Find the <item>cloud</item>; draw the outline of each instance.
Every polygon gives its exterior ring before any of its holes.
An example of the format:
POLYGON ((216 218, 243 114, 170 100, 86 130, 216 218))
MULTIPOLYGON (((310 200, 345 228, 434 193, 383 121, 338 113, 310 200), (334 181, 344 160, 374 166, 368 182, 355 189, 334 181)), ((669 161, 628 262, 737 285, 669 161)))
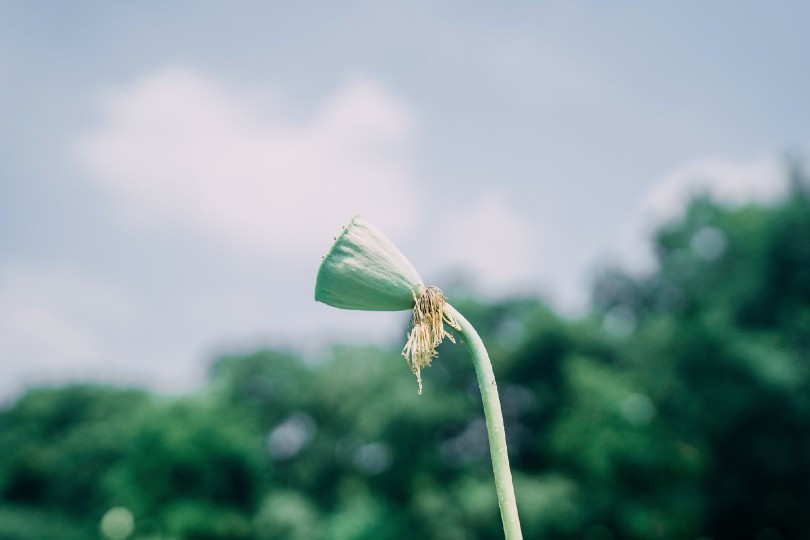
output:
POLYGON ((131 84, 112 91, 103 100, 103 121, 98 127, 80 136, 74 148, 79 162, 91 180, 114 196, 130 222, 159 230, 169 227, 181 227, 255 253, 277 257, 320 256, 338 227, 356 213, 362 213, 387 230, 399 233, 416 215, 415 186, 409 170, 414 121, 407 107, 377 82, 367 76, 356 76, 321 101, 307 117, 292 121, 274 96, 265 95, 261 106, 243 90, 230 87, 191 69, 175 67, 150 73, 131 84))
POLYGON ((203 382, 214 349, 237 341, 243 345, 261 344, 262 330, 266 330, 266 305, 254 301, 254 295, 244 294, 236 296, 227 292, 202 290, 192 297, 152 298, 144 293, 72 268, 60 267, 47 268, 24 264, 8 264, 0 269, 0 355, 4 368, 0 384, 0 399, 15 395, 26 387, 75 381, 90 381, 132 384, 166 392, 187 391, 203 382))
MULTIPOLYGON (((26 383, 47 383, 85 378, 96 378, 99 372, 114 372, 106 363, 112 357, 108 354, 134 339, 126 337, 140 310, 139 304, 133 296, 121 288, 89 279, 70 269, 51 269, 45 270, 23 265, 10 265, 0 270, 0 353, 4 366, 4 375, 0 383, 0 395, 7 395, 18 390, 26 383)), ((119 380, 126 379, 123 372, 119 380)))
POLYGON ((784 164, 777 158, 769 156, 747 160, 734 160, 719 158, 704 159, 687 165, 665 176, 642 200, 640 212, 652 223, 660 224, 679 217, 689 201, 696 196, 707 193, 722 203, 737 205, 752 201, 772 202, 784 196, 788 187, 785 177, 784 164))
POLYGON ((536 231, 537 227, 520 213, 502 192, 495 190, 480 192, 469 202, 446 210, 438 228, 440 241, 435 245, 436 257, 435 266, 460 269, 472 275, 488 290, 498 292, 512 292, 535 281, 538 276, 537 256, 539 251, 546 251, 547 239, 537 237, 536 231))
POLYGON ((783 161, 772 155, 746 160, 737 160, 719 157, 707 158, 685 165, 666 175, 645 194, 624 227, 620 249, 625 263, 638 268, 649 268, 654 261, 649 242, 650 234, 659 227, 682 216, 690 200, 701 195, 708 194, 721 204, 737 205, 752 202, 770 203, 785 196, 788 188, 783 161))

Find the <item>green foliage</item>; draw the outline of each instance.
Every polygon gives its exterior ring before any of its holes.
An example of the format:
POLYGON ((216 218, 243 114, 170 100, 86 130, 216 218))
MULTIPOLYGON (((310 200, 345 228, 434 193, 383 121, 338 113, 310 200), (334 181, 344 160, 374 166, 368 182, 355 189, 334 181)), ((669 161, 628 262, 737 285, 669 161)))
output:
MULTIPOLYGON (((646 277, 608 271, 595 283, 593 312, 578 322, 563 319, 537 299, 524 298, 485 303, 451 294, 455 304, 480 331, 495 361, 525 537, 559 539, 810 538, 810 355, 810 200, 798 181, 791 197, 779 205, 725 208, 704 197, 693 202, 684 218, 656 235, 659 269, 646 277)), ((475 376, 464 348, 445 344, 432 368, 425 372, 425 392, 421 397, 397 347, 335 347, 316 362, 276 350, 220 359, 212 366, 209 384, 196 395, 169 398, 138 391, 85 385, 31 391, 0 414, 0 540, 99 538, 100 518, 112 507, 128 508, 135 518, 134 538, 193 540, 290 539, 486 539, 502 537, 488 455, 487 439, 475 376)))

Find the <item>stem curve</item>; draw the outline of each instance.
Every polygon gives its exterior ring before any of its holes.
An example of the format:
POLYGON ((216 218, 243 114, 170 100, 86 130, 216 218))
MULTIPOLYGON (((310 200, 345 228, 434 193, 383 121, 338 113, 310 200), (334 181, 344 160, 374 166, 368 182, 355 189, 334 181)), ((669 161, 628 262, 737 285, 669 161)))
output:
POLYGON ((445 309, 449 311, 461 327, 459 332, 472 357, 483 402, 492 463, 500 511, 506 540, 522 540, 522 536, 507 450, 504 424, 498 392, 490 358, 480 337, 468 320, 449 304, 445 304, 445 309))

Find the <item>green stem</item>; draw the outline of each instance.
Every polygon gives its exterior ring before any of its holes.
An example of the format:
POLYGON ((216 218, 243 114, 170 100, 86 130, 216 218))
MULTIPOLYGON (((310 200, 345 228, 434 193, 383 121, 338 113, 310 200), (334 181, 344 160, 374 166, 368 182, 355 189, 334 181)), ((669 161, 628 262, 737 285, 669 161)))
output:
POLYGON ((523 538, 521 531, 508 456, 502 412, 496 383, 490 359, 481 339, 469 321, 447 303, 446 308, 459 324, 460 333, 472 356, 482 397, 489 440, 491 457, 498 499, 506 540, 519 540, 523 538))

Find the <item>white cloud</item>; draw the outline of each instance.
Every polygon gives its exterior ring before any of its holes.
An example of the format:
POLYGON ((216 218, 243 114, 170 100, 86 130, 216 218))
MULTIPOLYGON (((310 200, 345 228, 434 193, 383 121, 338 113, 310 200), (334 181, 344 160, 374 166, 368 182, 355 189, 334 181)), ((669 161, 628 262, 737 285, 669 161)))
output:
POLYGON ((319 257, 338 227, 359 212, 391 232, 401 231, 415 215, 415 187, 409 172, 409 150, 414 124, 407 107, 373 79, 356 75, 318 105, 309 117, 293 122, 283 115, 276 99, 267 97, 265 106, 256 106, 256 99, 190 69, 168 68, 148 75, 106 96, 103 125, 79 138, 76 147, 79 162, 94 181, 115 196, 132 222, 149 227, 182 226, 258 254, 319 257))
POLYGON ((0 271, 0 355, 2 359, 4 375, 0 381, 0 395, 17 391, 25 383, 46 383, 84 378, 95 378, 99 372, 111 372, 106 364, 113 346, 127 342, 121 340, 129 331, 130 326, 139 315, 139 303, 126 291, 112 285, 96 282, 67 269, 42 270, 27 266, 8 266, 0 271))
POLYGON ((788 186, 782 161, 773 156, 765 156, 754 159, 738 160, 717 157, 704 159, 686 165, 666 175, 643 197, 624 227, 620 249, 626 263, 639 268, 647 268, 654 262, 649 244, 650 234, 660 226, 681 216, 690 200, 697 196, 707 194, 722 204, 737 205, 752 201, 770 203, 786 195, 788 186))
POLYGON ((548 242, 546 238, 538 238, 536 225, 521 215, 502 192, 492 190, 479 194, 467 204, 460 204, 446 211, 443 218, 438 224, 437 244, 434 246, 437 258, 434 264, 447 267, 457 268, 470 273, 490 291, 511 292, 531 284, 538 276, 537 255, 546 250, 548 242))
POLYGON ((642 200, 641 211, 651 222, 660 224, 678 217, 692 198, 707 193, 720 202, 730 204, 741 204, 751 201, 772 202, 785 195, 787 186, 782 162, 774 157, 768 156, 747 161, 718 158, 704 159, 687 165, 665 176, 642 200))
POLYGON ((203 291, 191 298, 147 298, 142 291, 132 290, 71 268, 43 268, 30 265, 10 264, 0 268, 0 363, 3 375, 0 379, 0 401, 30 386, 78 381, 109 382, 140 385, 161 391, 175 392, 193 389, 204 380, 213 344, 218 341, 229 342, 237 338, 244 344, 266 331, 266 323, 251 295, 244 294, 237 298, 216 292, 203 291))

